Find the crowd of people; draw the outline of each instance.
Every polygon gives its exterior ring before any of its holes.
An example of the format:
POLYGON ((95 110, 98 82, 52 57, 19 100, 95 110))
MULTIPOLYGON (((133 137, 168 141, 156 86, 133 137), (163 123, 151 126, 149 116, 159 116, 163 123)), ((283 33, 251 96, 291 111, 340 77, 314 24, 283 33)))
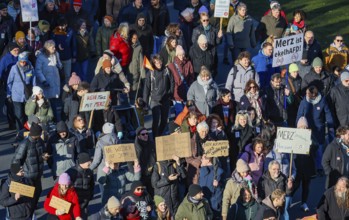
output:
POLYGON ((326 190, 316 208, 317 214, 312 219, 331 220, 349 219, 349 109, 349 50, 342 35, 335 33, 333 42, 323 53, 321 43, 315 39, 315 33, 308 27, 306 13, 296 8, 290 22, 278 1, 270 1, 270 7, 259 21, 247 13, 248 5, 238 0, 230 0, 229 17, 222 20, 214 17, 215 0, 174 0, 174 7, 178 12, 178 20, 172 22, 165 0, 37 0, 39 22, 22 22, 20 0, 0 0, 0 75, 2 92, 6 94, 4 109, 10 130, 16 130, 15 150, 7 178, 1 180, 0 203, 6 210, 6 219, 35 220, 35 210, 41 208, 38 201, 42 193, 42 181, 45 162, 51 171, 54 185, 46 196, 43 207, 47 213, 47 219, 89 219, 172 220, 236 219, 257 220, 290 219, 289 211, 293 195, 301 187, 301 207, 305 216, 314 211, 307 206, 312 178, 326 175, 326 190), (309 155, 281 153, 276 150, 275 142, 278 126, 311 130, 311 145, 309 155), (304 34, 303 54, 300 61, 280 67, 273 67, 273 40, 295 34, 304 34), (191 156, 173 155, 171 160, 157 161, 155 137, 189 132, 191 156), (136 157, 133 162, 115 163, 107 160, 105 147, 125 142, 134 142, 136 157), (79 111, 85 93, 110 92, 108 104, 104 109, 91 112, 79 111), (229 142, 229 156, 207 157, 204 148, 206 142, 225 140, 229 142), (129 122, 115 107, 126 103, 135 108, 139 124, 131 132, 129 122), (11 181, 33 186, 35 190, 32 198, 9 191, 11 181), (100 211, 91 214, 89 203, 95 198, 95 184, 100 192, 100 211), (59 208, 52 204, 57 197, 69 203, 70 209, 59 208), (144 125, 144 116, 151 112, 152 125, 148 129, 144 125), (218 60, 218 47, 224 43, 223 60, 218 60), (229 73, 220 72, 219 63, 230 66, 229 73), (225 85, 219 87, 215 80, 219 78, 225 79, 225 85), (171 108, 176 118, 170 121, 171 108), (257 55, 252 51, 260 46, 257 55))

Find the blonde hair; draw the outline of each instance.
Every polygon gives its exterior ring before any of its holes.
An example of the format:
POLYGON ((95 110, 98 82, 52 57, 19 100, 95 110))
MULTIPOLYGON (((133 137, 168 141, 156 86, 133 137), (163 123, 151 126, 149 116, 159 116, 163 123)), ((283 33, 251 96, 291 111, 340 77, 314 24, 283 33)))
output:
POLYGON ((211 77, 211 73, 206 66, 202 66, 199 74, 201 76, 199 77, 207 76, 211 77))
POLYGON ((247 124, 250 126, 252 126, 250 118, 247 111, 239 111, 236 116, 235 121, 234 127, 237 128, 239 125, 239 119, 242 117, 246 119, 247 120, 247 124))
POLYGON ((128 39, 129 31, 129 26, 127 22, 124 22, 120 23, 120 24, 118 28, 118 32, 122 38, 123 37, 124 39, 128 39))

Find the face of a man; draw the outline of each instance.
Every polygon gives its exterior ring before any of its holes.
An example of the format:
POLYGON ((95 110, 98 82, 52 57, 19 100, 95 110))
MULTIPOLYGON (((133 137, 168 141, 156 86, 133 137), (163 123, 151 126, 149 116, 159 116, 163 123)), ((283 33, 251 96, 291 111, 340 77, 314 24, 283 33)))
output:
POLYGON ((6 17, 8 14, 8 9, 7 8, 3 8, 5 9, 0 10, 0 16, 2 17, 6 17))
POLYGON ((46 6, 47 11, 53 11, 55 6, 55 4, 50 2, 50 4, 49 2, 46 6))
POLYGON ((276 18, 279 18, 280 16, 280 10, 278 9, 274 9, 270 12, 272 12, 272 16, 276 18))
POLYGON ((159 6, 160 2, 160 0, 151 0, 151 4, 154 8, 155 7, 159 6))
POLYGON ((207 138, 206 137, 208 133, 208 130, 205 128, 200 128, 202 129, 198 130, 199 135, 201 139, 207 138))
POLYGON ((278 164, 274 164, 270 167, 269 171, 271 178, 274 179, 278 178, 280 174, 280 166, 278 164))
POLYGON ((135 0, 134 3, 136 7, 136 8, 140 8, 142 5, 142 0, 135 0))
POLYGON ((147 130, 143 130, 139 133, 138 137, 139 139, 144 141, 148 141, 149 135, 147 130))
POLYGON ((275 77, 271 82, 272 86, 277 89, 280 89, 281 85, 281 78, 279 78, 275 77))
POLYGON ((272 46, 268 46, 264 48, 263 51, 264 54, 269 57, 272 55, 273 51, 273 47, 272 46))
POLYGON ((81 7, 82 6, 73 6, 75 12, 78 13, 80 11, 81 7))
POLYGON ((314 40, 314 34, 311 32, 306 32, 305 37, 304 35, 304 39, 306 43, 306 44, 310 45, 313 44, 314 40))
POLYGON ((239 16, 244 17, 245 17, 247 13, 247 9, 244 7, 240 7, 242 8, 239 8, 238 12, 239 16))
POLYGON ((193 197, 193 198, 197 200, 201 200, 205 197, 204 196, 203 192, 201 192, 199 193, 193 197))
POLYGON ((144 18, 140 18, 140 20, 139 18, 137 22, 140 27, 143 27, 145 24, 145 19, 144 18))
POLYGON ((345 145, 349 146, 349 130, 347 130, 345 134, 340 136, 341 138, 341 139, 345 145))
POLYGON ((346 79, 341 81, 343 86, 348 88, 349 86, 349 79, 346 79))

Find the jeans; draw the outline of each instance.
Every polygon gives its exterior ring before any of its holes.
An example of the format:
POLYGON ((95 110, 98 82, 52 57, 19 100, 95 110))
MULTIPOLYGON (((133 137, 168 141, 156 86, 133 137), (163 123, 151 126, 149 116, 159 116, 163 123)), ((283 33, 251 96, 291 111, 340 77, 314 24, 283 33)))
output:
POLYGON ((163 133, 167 124, 168 116, 170 105, 169 101, 165 100, 163 103, 153 106, 151 110, 152 110, 153 121, 152 126, 153 137, 161 136, 163 133), (159 123, 160 121, 160 125, 159 123))
POLYGON ((61 61, 62 64, 64 69, 65 79, 65 83, 68 83, 69 80, 71 75, 72 61, 72 59, 68 59, 68 60, 61 61))
POLYGON ((15 117, 16 127, 18 130, 18 131, 22 129, 23 129, 24 124, 26 120, 25 112, 24 111, 25 103, 21 102, 13 102, 14 113, 15 117))
POLYGON ((283 220, 289 220, 289 216, 288 211, 289 208, 292 203, 292 197, 290 196, 286 196, 285 199, 285 208, 283 216, 280 218, 283 220))
POLYGON ((61 120, 61 116, 62 106, 61 99, 57 98, 52 98, 50 99, 49 99, 51 106, 54 116, 56 122, 62 121, 61 120))
POLYGON ((319 146, 316 152, 316 169, 320 170, 323 169, 322 166, 322 160, 324 149, 323 151, 324 146, 323 144, 319 144, 319 146))

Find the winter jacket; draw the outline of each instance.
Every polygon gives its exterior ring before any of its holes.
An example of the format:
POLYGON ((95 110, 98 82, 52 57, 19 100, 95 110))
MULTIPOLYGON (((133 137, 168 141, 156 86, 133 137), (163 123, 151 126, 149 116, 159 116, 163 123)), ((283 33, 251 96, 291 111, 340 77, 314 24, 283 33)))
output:
POLYGON ((40 122, 45 124, 52 121, 54 116, 53 113, 49 100, 48 100, 44 98, 44 102, 41 107, 38 105, 36 100, 33 100, 32 96, 26 103, 25 108, 25 113, 28 117, 32 115, 33 115, 37 116, 40 120, 40 122))
POLYGON ((11 164, 19 164, 23 166, 24 176, 25 177, 31 180, 36 180, 40 179, 43 173, 44 165, 44 161, 42 157, 42 156, 45 151, 45 146, 43 141, 41 138, 37 140, 34 140, 29 136, 20 142, 16 150, 13 158, 11 164))
POLYGON ((117 21, 118 16, 121 9, 125 6, 130 3, 130 0, 106 0, 106 14, 109 15, 113 17, 113 21, 117 21))
POLYGON ((150 212, 148 212, 146 207, 149 206, 153 206, 153 201, 150 195, 150 194, 147 193, 147 191, 143 191, 142 195, 140 196, 136 196, 134 193, 136 187, 133 186, 133 189, 131 186, 131 190, 123 196, 122 200, 127 197, 131 197, 131 200, 135 201, 135 205, 140 213, 141 220, 149 220, 150 218, 150 212))
POLYGON ((13 56, 10 52, 8 52, 1 58, 0 63, 0 79, 4 81, 5 82, 7 82, 8 77, 11 69, 12 69, 12 66, 16 64, 18 60, 18 55, 17 57, 13 56))
POLYGON ((36 62, 35 70, 36 74, 37 82, 37 85, 39 81, 39 85, 42 89, 43 87, 45 97, 49 99, 54 98, 59 98, 60 94, 61 87, 60 86, 60 81, 59 68, 62 68, 62 63, 61 63, 59 54, 56 52, 52 55, 47 56, 44 52, 41 52, 38 56, 36 62), (46 81, 49 85, 49 87, 45 87, 41 84, 46 81))
POLYGON ((313 85, 316 86, 323 96, 327 96, 329 94, 330 90, 333 86, 333 82, 332 79, 329 74, 325 71, 323 71, 319 74, 314 71, 314 69, 311 69, 309 73, 305 75, 302 81, 302 93, 304 94, 306 93, 306 89, 313 85))
MULTIPOLYGON (((97 0, 81 0, 82 5, 81 10, 85 11, 89 16, 89 21, 92 22, 93 22, 99 8, 99 1, 97 0)), ((70 2, 71 10, 73 10, 73 4, 74 0, 69 0, 70 2)))
POLYGON ((276 216, 276 220, 278 220, 280 219, 282 214, 281 213, 281 207, 278 208, 274 207, 273 203, 271 199, 271 196, 267 196, 261 203, 261 205, 260 205, 256 215, 255 218, 255 220, 263 220, 264 218, 263 216, 265 211, 268 210, 273 210, 276 216))
POLYGON ((83 36, 81 33, 77 32, 74 35, 76 43, 76 61, 78 62, 82 62, 88 59, 89 59, 90 55, 95 52, 95 47, 92 34, 91 34, 88 32, 86 32, 83 36))
POLYGON ((172 36, 176 38, 177 40, 177 45, 181 45, 183 47, 184 51, 188 51, 188 48, 186 48, 186 44, 182 30, 180 30, 180 34, 179 36, 170 32, 171 31, 165 30, 165 34, 162 40, 161 48, 165 46, 167 41, 170 36, 172 36))
POLYGON ((236 203, 232 205, 229 209, 227 217, 227 219, 232 220, 239 220, 237 219, 246 220, 254 220, 256 216, 258 210, 260 206, 258 202, 257 202, 252 198, 250 202, 244 203, 241 198, 239 198, 236 203))
MULTIPOLYGON (((334 123, 333 118, 325 97, 324 97, 319 94, 316 99, 309 102, 309 100, 306 96, 301 102, 298 110, 296 122, 298 122, 299 118, 303 116, 305 117, 308 123, 308 127, 312 130, 312 137, 314 137, 317 143, 321 144, 325 143, 325 122, 328 128, 334 128, 334 123)), ((329 131, 327 132, 334 136, 333 132, 329 131)))
POLYGON ((57 27, 53 30, 53 34, 52 38, 55 42, 57 46, 57 51, 59 54, 61 60, 64 61, 71 59, 76 57, 76 52, 77 48, 76 45, 76 41, 73 40, 74 35, 73 30, 69 28, 64 31, 60 30, 59 27, 57 27), (60 44, 63 49, 63 50, 58 49, 60 44))
POLYGON ((307 59, 307 61, 306 65, 311 65, 314 59, 317 57, 321 58, 323 61, 323 55, 322 50, 320 45, 316 39, 314 39, 313 43, 310 45, 305 42, 307 41, 304 41, 303 48, 303 52, 302 59, 307 59))
POLYGON ((191 38, 193 45, 197 44, 198 39, 201 34, 205 35, 206 36, 208 41, 208 46, 209 44, 211 49, 212 47, 212 52, 215 56, 217 53, 217 47, 222 41, 222 37, 220 38, 218 38, 218 32, 219 30, 215 27, 209 24, 210 25, 209 30, 205 30, 205 29, 202 24, 198 26, 193 29, 192 40, 191 38))
POLYGON ((332 187, 332 186, 336 184, 337 180, 342 176, 348 176, 349 172, 345 170, 347 166, 348 168, 348 157, 346 154, 346 150, 345 150, 341 139, 337 138, 335 138, 326 148, 326 149, 323 155, 322 161, 322 165, 325 173, 327 177, 326 180, 326 188, 332 187))
POLYGON ((178 23, 180 24, 180 28, 182 32, 185 45, 182 47, 184 48, 186 53, 188 53, 189 50, 193 44, 191 40, 192 39, 192 35, 194 27, 195 27, 194 22, 195 21, 187 22, 180 14, 179 16, 178 23))
POLYGON ((23 80, 28 88, 31 87, 36 84, 35 79, 35 72, 31 64, 29 63, 24 67, 20 67, 18 61, 17 64, 12 66, 7 81, 7 97, 11 97, 13 102, 20 102, 22 103, 26 101, 25 92, 25 85, 24 87, 23 80), (20 75, 18 74, 22 74, 23 82, 20 75))
POLYGON ((132 30, 136 31, 138 38, 140 44, 143 50, 143 54, 149 59, 150 59, 150 55, 152 54, 154 45, 154 41, 152 28, 147 22, 147 18, 145 14, 141 13, 140 13, 137 15, 136 22, 130 26, 130 30, 132 30), (140 26, 138 25, 138 21, 139 19, 143 19, 146 21, 145 22, 144 26, 140 26))
POLYGON ((281 84, 287 86, 287 87, 292 93, 293 97, 293 101, 292 103, 288 105, 287 109, 288 115, 288 126, 291 127, 296 127, 297 120, 297 114, 300 103, 302 100, 302 96, 301 87, 302 79, 298 74, 296 78, 293 78, 289 73, 287 77, 282 78, 281 84))
POLYGON ((176 50, 175 48, 171 50, 170 49, 168 46, 169 45, 165 45, 159 52, 159 56, 161 57, 163 64, 163 65, 167 66, 174 61, 174 57, 175 57, 176 50))
POLYGON ((51 31, 56 27, 57 27, 59 16, 58 11, 55 9, 52 10, 54 11, 48 11, 46 7, 46 5, 43 10, 39 12, 39 20, 44 20, 48 21, 50 25, 50 29, 51 31))
POLYGON ((77 157, 81 150, 80 149, 78 140, 76 136, 68 132, 67 134, 67 138, 63 139, 60 137, 58 133, 54 133, 49 139, 47 143, 47 153, 52 156, 48 159, 48 164, 51 170, 54 177, 58 177, 59 176, 70 168, 75 166, 75 162, 77 157))
POLYGON ((169 11, 166 4, 165 4, 160 1, 160 7, 157 9, 150 7, 148 9, 149 22, 151 25, 153 29, 153 35, 156 36, 161 36, 165 35, 165 31, 170 22, 170 16, 169 11))
POLYGON ((179 219, 198 220, 212 220, 213 218, 213 213, 207 200, 204 198, 197 204, 196 205, 189 201, 188 194, 181 203, 175 216, 175 219, 179 219))
POLYGON ((174 81, 174 91, 173 96, 175 101, 186 101, 187 99, 186 95, 189 89, 190 85, 194 82, 195 78, 192 62, 188 60, 185 59, 184 58, 182 62, 177 56, 175 58, 174 56, 174 61, 168 65, 168 69, 170 70, 172 77, 174 81))
POLYGON ((255 185, 257 185, 260 178, 262 177, 264 169, 264 165, 265 155, 262 153, 258 155, 253 149, 253 145, 251 144, 250 144, 245 147, 245 151, 240 157, 240 159, 244 160, 248 165, 250 169, 250 174, 255 185))
POLYGON ((212 110, 212 113, 216 114, 222 119, 224 126, 224 130, 227 135, 230 136, 231 132, 231 128, 232 128, 235 122, 236 108, 235 108, 233 100, 228 103, 224 103, 222 99, 220 98, 216 103, 212 110), (225 105, 228 109, 226 113, 225 111, 225 105))
MULTIPOLYGON (((282 172, 285 176, 289 178, 290 164, 290 154, 288 153, 280 153, 275 150, 275 145, 274 148, 265 156, 264 167, 264 171, 266 171, 268 170, 268 166, 271 161, 276 160, 280 163, 280 172, 282 172)), ((296 167, 292 165, 291 176, 292 177, 294 181, 297 173, 296 167)), ((293 163, 294 165, 294 160, 293 163)))
POLYGON ((244 90, 247 82, 251 79, 254 79, 259 86, 259 74, 256 73, 255 69, 251 66, 245 69, 241 64, 236 64, 230 71, 227 78, 225 86, 226 89, 230 90, 233 96, 233 100, 237 102, 239 102, 241 98, 244 94, 244 90))
POLYGON ((79 198, 79 202, 81 209, 86 208, 88 205, 89 201, 93 199, 94 193, 94 187, 95 185, 93 171, 90 169, 84 169, 78 164, 77 164, 73 167, 72 167, 65 172, 70 176, 72 184, 79 198))
POLYGON ((115 218, 115 217, 111 215, 107 208, 107 205, 105 205, 100 211, 96 213, 91 215, 89 218, 89 220, 121 220, 120 215, 117 215, 119 216, 115 218))
POLYGON ((266 15, 261 18, 260 26, 259 28, 262 35, 263 39, 266 39, 267 37, 272 35, 276 37, 274 38, 281 38, 283 35, 287 27, 287 23, 285 19, 281 16, 278 17, 280 18, 276 18, 270 13, 266 15))
POLYGON ((142 177, 147 176, 151 176, 153 168, 156 162, 156 158, 155 143, 149 140, 146 142, 136 138, 135 141, 135 149, 137 157, 138 160, 141 167, 142 177))
POLYGON ((113 52, 114 56, 118 58, 122 67, 127 67, 127 66, 129 63, 132 56, 131 52, 132 52, 129 44, 117 31, 113 31, 115 32, 110 36, 110 45, 109 49, 113 52))
POLYGON ((241 125, 235 126, 231 129, 231 133, 233 137, 232 142, 235 143, 234 148, 230 148, 229 151, 232 152, 234 151, 234 155, 236 155, 236 156, 244 151, 245 146, 251 143, 255 135, 253 129, 250 125, 246 124, 246 126, 244 127, 239 126, 241 125))
POLYGON ((143 94, 143 98, 146 103, 149 103, 149 99, 151 100, 150 107, 156 106, 160 104, 161 102, 165 102, 169 101, 169 98, 172 97, 173 92, 174 88, 174 82, 172 77, 171 76, 167 67, 162 67, 162 70, 158 70, 150 71, 146 76, 144 89, 143 94))
POLYGON ((199 174, 199 185, 202 187, 205 197, 208 201, 212 210, 220 213, 222 208, 222 202, 224 186, 224 172, 222 168, 220 167, 216 167, 213 165, 209 165, 211 166, 201 166, 199 174), (218 180, 218 186, 214 188, 213 184, 214 180, 218 180))
MULTIPOLYGON (((13 29, 14 25, 14 21, 12 19, 9 15, 5 16, 1 16, 0 27, 0 55, 2 55, 7 44, 12 41, 14 35, 14 31, 13 29)), ((1 70, 0 72, 1 74, 1 70)))
POLYGON ((327 190, 326 190, 321 199, 317 207, 317 214, 318 220, 348 220, 349 218, 349 213, 347 208, 345 207, 339 207, 335 193, 335 187, 332 187, 327 190))
POLYGON ((73 121, 74 117, 78 114, 80 114, 84 117, 86 122, 88 122, 90 117, 90 112, 79 112, 80 105, 81 101, 81 97, 76 94, 78 93, 74 93, 68 97, 64 100, 64 107, 63 111, 67 119, 66 123, 69 128, 72 128, 73 126, 73 121))
POLYGON ((266 88, 269 84, 271 79, 271 76, 275 73, 280 73, 280 68, 278 67, 272 67, 273 59, 273 57, 271 56, 269 57, 265 55, 264 54, 262 50, 260 50, 258 54, 252 58, 252 62, 254 66, 256 72, 258 73, 259 77, 259 81, 260 89, 262 90, 266 88))
POLYGON ((336 66, 341 67, 339 68, 344 69, 347 64, 349 64, 349 49, 346 45, 342 44, 340 48, 335 47, 334 43, 332 43, 329 48, 327 48, 324 54, 325 67, 327 71, 331 72, 333 67, 336 66))
POLYGON ((92 164, 90 165, 90 169, 93 170, 97 168, 97 180, 100 184, 104 184, 106 179, 105 174, 103 171, 104 165, 105 167, 105 162, 104 147, 107 146, 118 144, 119 142, 118 138, 117 138, 115 133, 111 133, 109 134, 102 134, 99 138, 98 142, 97 142, 94 155, 92 164))
POLYGON ((102 56, 104 51, 110 48, 110 38, 114 32, 116 28, 112 25, 111 27, 105 27, 104 22, 101 27, 98 28, 96 36, 95 44, 96 48, 96 53, 98 57, 102 56))
MULTIPOLYGON (((247 95, 245 94, 240 98, 239 105, 239 110, 246 110, 250 107, 252 107, 252 105, 247 95)), ((259 92, 257 100, 259 108, 260 108, 262 112, 261 112, 263 115, 263 111, 265 106, 264 100, 265 101, 262 96, 261 92, 259 92)))
POLYGON ((194 72, 196 76, 200 73, 202 65, 208 68, 211 72, 213 71, 214 63, 214 51, 210 45, 208 47, 205 51, 202 50, 196 42, 190 49, 189 54, 189 56, 193 63, 194 72))
POLYGON ((47 197, 44 202, 44 209, 50 214, 55 215, 56 209, 50 206, 49 205, 51 200, 53 196, 57 197, 71 203, 71 205, 70 209, 67 214, 62 214, 64 215, 57 216, 59 220, 69 220, 74 219, 78 217, 80 217, 80 208, 78 195, 73 187, 69 188, 64 196, 60 196, 59 193, 59 185, 57 182, 52 189, 47 196, 47 197))
POLYGON ((131 91, 136 92, 140 85, 140 78, 144 79, 146 77, 145 73, 145 69, 143 66, 144 55, 142 47, 138 41, 136 44, 131 45, 132 54, 132 58, 130 64, 129 62, 128 68, 129 74, 127 74, 127 78, 128 82, 132 85, 131 90, 131 91))
POLYGON ((289 196, 292 191, 292 189, 288 188, 287 184, 288 180, 286 176, 281 172, 277 180, 273 180, 270 175, 269 170, 266 170, 263 175, 259 180, 258 187, 257 186, 258 193, 258 197, 262 200, 263 200, 269 196, 270 195, 271 195, 274 190, 279 189, 287 193, 285 194, 289 196))
POLYGON ((329 105, 331 108, 334 117, 336 121, 335 122, 337 126, 339 125, 343 126, 349 124, 349 105, 346 104, 349 103, 349 88, 345 87, 341 82, 340 84, 332 88, 329 95, 329 105))
POLYGON ((219 90, 218 86, 215 81, 211 78, 209 81, 203 82, 200 76, 198 76, 196 81, 192 83, 187 94, 187 100, 192 100, 194 101, 196 106, 202 114, 208 116, 211 112, 214 105, 219 98, 219 90))
POLYGON ((155 164, 153 170, 151 179, 153 188, 154 186, 155 195, 158 195, 165 199, 165 202, 171 213, 176 213, 179 205, 180 205, 179 194, 178 190, 179 180, 182 180, 186 178, 186 172, 183 164, 179 165, 175 162, 171 161, 160 161, 155 164), (179 175, 177 179, 172 181, 168 179, 171 174, 177 174, 179 175))
POLYGON ((94 21, 90 20, 88 12, 87 13, 84 9, 80 9, 77 13, 72 7, 65 15, 66 18, 68 22, 68 27, 74 29, 72 30, 77 30, 80 28, 79 25, 79 20, 83 20, 86 22, 87 30, 91 30, 91 26, 93 26, 93 22, 94 21))
POLYGON ((142 13, 148 16, 147 12, 148 8, 144 7, 143 4, 140 8, 136 8, 134 2, 130 2, 130 3, 122 8, 119 12, 118 18, 117 19, 117 23, 119 24, 122 22, 128 22, 126 23, 131 24, 135 23, 137 16, 140 13, 142 13))
POLYGON ((29 180, 23 177, 19 177, 17 176, 13 178, 9 172, 8 178, 3 180, 1 180, 2 185, 0 187, 0 202, 1 206, 5 207, 7 211, 9 219, 13 220, 17 220, 30 219, 32 210, 32 199, 24 196, 21 196, 17 201, 15 198, 15 193, 10 193, 9 190, 12 181, 15 181, 24 184, 29 185, 29 180))
POLYGON ((92 129, 85 130, 87 129, 80 130, 73 128, 71 128, 70 131, 72 133, 77 137, 81 153, 82 152, 87 152, 89 148, 90 149, 93 149, 95 145, 95 137, 92 129), (87 134, 90 133, 91 133, 91 135, 87 134), (89 131, 89 132, 86 131, 90 130, 89 131))
POLYGON ((250 48, 254 48, 256 45, 255 29, 254 24, 253 18, 248 15, 247 15, 243 18, 236 14, 232 16, 231 15, 227 28, 227 38, 228 44, 230 48, 234 47, 246 49, 250 48))

